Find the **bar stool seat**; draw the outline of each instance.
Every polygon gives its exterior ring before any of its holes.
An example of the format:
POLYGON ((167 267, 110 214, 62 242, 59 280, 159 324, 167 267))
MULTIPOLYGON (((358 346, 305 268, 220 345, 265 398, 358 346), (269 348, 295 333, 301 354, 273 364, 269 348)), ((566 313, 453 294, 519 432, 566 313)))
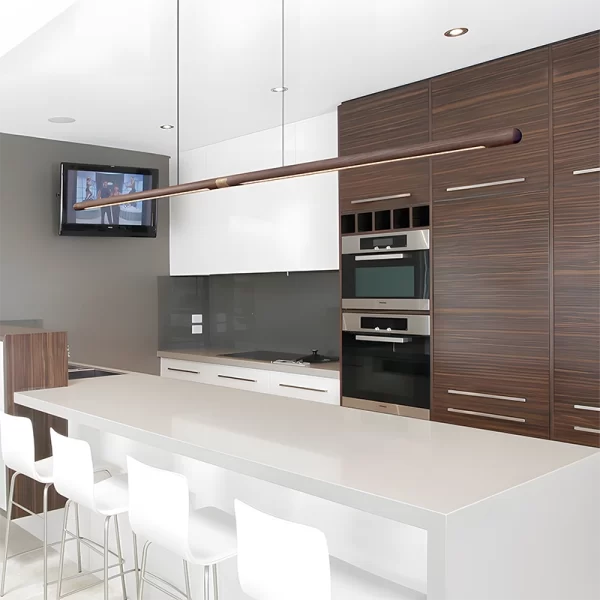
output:
POLYGON ((215 564, 235 556, 237 547, 235 521, 229 514, 215 507, 206 507, 190 512, 190 519, 189 532, 190 548, 194 564, 207 565, 215 564))
POLYGON ((34 462, 34 470, 30 477, 40 483, 45 484, 53 483, 53 457, 50 457, 34 462))
POLYGON ((112 516, 122 514, 128 512, 129 502, 129 496, 127 478, 127 474, 110 477, 94 485, 94 496, 96 505, 95 507, 96 511, 104 516, 112 516))

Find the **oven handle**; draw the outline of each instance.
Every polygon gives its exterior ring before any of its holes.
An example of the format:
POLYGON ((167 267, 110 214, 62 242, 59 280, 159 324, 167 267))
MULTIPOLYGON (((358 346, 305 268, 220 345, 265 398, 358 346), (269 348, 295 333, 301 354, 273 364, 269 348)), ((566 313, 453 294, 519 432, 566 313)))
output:
POLYGON ((405 258, 404 254, 398 254, 374 255, 359 255, 355 256, 355 261, 367 261, 384 260, 401 259, 405 258))
POLYGON ((376 342, 397 343, 407 343, 412 341, 412 337, 397 337, 399 338, 391 337, 370 336, 366 335, 356 335, 355 338, 358 341, 376 342))

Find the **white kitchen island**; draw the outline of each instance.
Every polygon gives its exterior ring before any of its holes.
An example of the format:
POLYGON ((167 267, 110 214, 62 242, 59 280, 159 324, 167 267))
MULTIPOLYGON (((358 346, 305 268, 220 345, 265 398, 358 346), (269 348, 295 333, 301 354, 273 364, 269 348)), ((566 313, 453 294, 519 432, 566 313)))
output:
MULTIPOLYGON (((379 569, 379 573, 413 588, 431 600, 598 600, 600 593, 600 451, 589 448, 376 413, 227 388, 137 374, 74 381, 69 387, 17 393, 15 403, 70 420, 70 433, 89 439, 95 452, 124 466, 127 453, 163 466, 168 455, 176 458, 168 465, 186 474, 199 497, 198 504, 214 503, 230 511, 235 496, 273 513, 321 527, 327 534, 332 553, 366 568, 370 563, 375 571, 383 553, 398 557, 397 563, 379 569), (388 523, 379 540, 371 536, 380 523, 388 523), (355 523, 366 514, 362 528, 355 523), (348 537, 344 521, 353 534, 348 537), (341 518, 331 518, 339 509, 341 518)), ((232 568, 224 577, 234 577, 232 568)))

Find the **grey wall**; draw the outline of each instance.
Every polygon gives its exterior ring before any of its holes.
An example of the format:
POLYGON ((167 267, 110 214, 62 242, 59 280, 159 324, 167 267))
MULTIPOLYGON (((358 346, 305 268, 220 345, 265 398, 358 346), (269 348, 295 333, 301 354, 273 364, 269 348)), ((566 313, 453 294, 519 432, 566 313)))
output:
POLYGON ((46 328, 67 330, 72 361, 153 373, 158 372, 157 276, 169 274, 169 218, 168 201, 158 202, 158 234, 157 239, 58 237, 58 215, 59 165, 62 161, 158 168, 160 172, 160 185, 168 185, 169 157, 103 147, 0 134, 0 320, 42 318, 46 328))

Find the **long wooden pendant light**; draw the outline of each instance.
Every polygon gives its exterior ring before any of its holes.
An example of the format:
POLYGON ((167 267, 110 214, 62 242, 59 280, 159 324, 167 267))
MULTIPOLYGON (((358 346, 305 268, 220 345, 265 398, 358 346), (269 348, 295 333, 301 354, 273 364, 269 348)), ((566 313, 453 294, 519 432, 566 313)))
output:
POLYGON ((502 146, 519 143, 522 138, 522 132, 514 127, 489 132, 389 149, 338 157, 238 174, 193 182, 103 199, 83 201, 74 205, 74 210, 81 210, 182 195, 244 185, 356 168, 372 165, 395 162, 502 146))

